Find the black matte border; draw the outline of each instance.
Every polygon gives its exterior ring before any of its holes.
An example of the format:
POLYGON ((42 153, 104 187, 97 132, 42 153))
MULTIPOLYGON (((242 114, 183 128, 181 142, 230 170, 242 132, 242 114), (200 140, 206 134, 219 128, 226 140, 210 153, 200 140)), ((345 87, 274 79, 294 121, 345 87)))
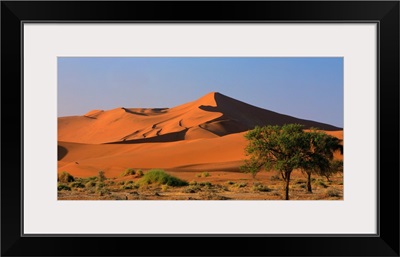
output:
POLYGON ((399 256, 399 1, 387 1, 295 2, 263 2, 133 2, 129 1, 117 2, 98 1, 78 2, 20 2, 2 1, 1 6, 1 182, 1 255, 8 256, 199 256, 399 256), (185 235, 140 237, 119 237, 111 235, 102 236, 58 237, 51 236, 21 237, 21 136, 21 43, 21 25, 22 21, 37 22, 48 21, 71 22, 77 21, 98 22, 116 21, 153 22, 345 22, 377 22, 379 26, 379 92, 378 97, 379 109, 378 136, 379 140, 378 157, 380 174, 379 229, 379 235, 367 237, 359 235, 295 236, 290 235, 253 237, 246 235, 231 237, 220 235, 198 237, 185 235))

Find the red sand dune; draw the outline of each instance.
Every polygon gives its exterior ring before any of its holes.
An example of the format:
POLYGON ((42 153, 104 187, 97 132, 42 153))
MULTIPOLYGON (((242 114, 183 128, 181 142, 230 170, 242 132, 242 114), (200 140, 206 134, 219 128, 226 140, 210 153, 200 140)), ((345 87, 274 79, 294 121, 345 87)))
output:
POLYGON ((342 139, 343 131, 339 128, 330 125, 284 115, 249 105, 218 93, 212 92, 197 100, 172 108, 145 109, 141 108, 119 108, 107 111, 95 110, 89 112, 83 116, 59 117, 58 122, 59 156, 58 171, 67 171, 76 176, 89 176, 96 175, 99 170, 105 171, 108 176, 118 176, 125 168, 140 168, 144 169, 159 168, 177 171, 181 170, 190 171, 237 171, 245 158, 244 149, 247 143, 244 137, 245 131, 252 129, 257 125, 281 125, 289 123, 296 123, 303 124, 306 128, 317 127, 342 139))
POLYGON ((257 125, 281 125, 289 123, 299 123, 309 127, 317 127, 324 130, 339 130, 341 129, 330 125, 307 120, 304 120, 262 109, 239 101, 218 93, 212 92, 195 101, 172 108, 143 109, 139 108, 117 108, 109 111, 93 110, 82 116, 62 117, 58 119, 58 140, 61 141, 94 144, 122 142, 129 143, 160 142, 166 142, 204 138, 212 138, 245 131, 252 129, 257 125))

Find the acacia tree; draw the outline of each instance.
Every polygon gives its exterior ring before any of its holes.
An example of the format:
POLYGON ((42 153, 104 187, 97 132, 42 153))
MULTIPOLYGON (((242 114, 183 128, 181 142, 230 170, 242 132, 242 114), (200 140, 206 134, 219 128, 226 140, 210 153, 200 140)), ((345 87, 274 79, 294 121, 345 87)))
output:
POLYGON ((266 170, 277 170, 281 175, 285 183, 285 199, 289 201, 289 188, 291 172, 295 169, 304 167, 306 158, 310 148, 310 141, 303 129, 303 126, 298 124, 287 124, 289 125, 277 126, 272 126, 256 127, 245 134, 245 137, 248 139, 249 143, 245 150, 248 156, 250 157, 241 168, 242 171, 249 172, 254 176, 263 168, 266 170))
POLYGON ((241 168, 242 171, 250 173, 255 177, 258 172, 263 168, 266 170, 276 170, 280 173, 285 183, 285 199, 289 201, 289 189, 291 172, 295 169, 301 169, 307 172, 308 176, 308 190, 311 191, 311 172, 322 172, 328 170, 330 161, 333 157, 333 151, 338 148, 339 140, 322 132, 313 131, 309 132, 305 132, 303 126, 298 124, 288 124, 281 126, 271 126, 257 127, 244 135, 249 142, 245 150, 247 155, 250 157, 241 168))
POLYGON ((340 140, 321 131, 317 131, 316 129, 311 129, 311 131, 307 133, 310 143, 310 147, 309 151, 306 155, 305 161, 302 166, 302 170, 307 174, 307 191, 312 194, 311 178, 311 174, 315 173, 322 176, 328 176, 328 181, 330 175, 339 170, 340 162, 338 162, 333 160, 333 155, 336 150, 340 149, 340 140))
POLYGON ((339 172, 343 172, 343 161, 339 160, 332 160, 328 169, 324 170, 323 171, 319 173, 319 175, 324 176, 325 176, 328 182, 330 182, 330 177, 334 174, 339 172))

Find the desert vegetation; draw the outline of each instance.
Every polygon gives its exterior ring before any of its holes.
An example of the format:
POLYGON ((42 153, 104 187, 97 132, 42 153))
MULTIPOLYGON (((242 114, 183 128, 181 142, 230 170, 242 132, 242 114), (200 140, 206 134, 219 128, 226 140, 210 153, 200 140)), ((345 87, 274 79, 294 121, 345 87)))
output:
MULTIPOLYGON (((103 173, 99 173, 99 175, 85 178, 79 178, 75 177, 73 181, 58 184, 58 199, 63 200, 285 200, 285 190, 286 180, 280 176, 278 176, 279 172, 261 172, 255 178, 250 174, 239 173, 232 176, 226 172, 210 171, 207 177, 198 176, 199 173, 182 173, 188 177, 194 178, 189 181, 170 174, 166 171, 159 169, 151 169, 143 172, 143 176, 137 176, 137 172, 129 172, 129 175, 109 178, 103 173)), ((307 174, 297 169, 292 172, 290 188, 291 200, 335 200, 343 198, 343 178, 342 173, 332 173, 328 181, 324 176, 316 174, 310 180, 314 191, 310 193, 307 189, 307 174)), ((178 175, 183 172, 170 172, 178 175)))
POLYGON ((289 124, 281 126, 271 126, 257 127, 244 135, 249 141, 246 151, 250 157, 241 168, 245 172, 250 173, 255 177, 258 172, 262 169, 269 171, 272 170, 278 171, 285 182, 285 199, 289 201, 289 192, 290 178, 293 170, 300 169, 306 173, 307 177, 307 191, 312 194, 311 174, 326 175, 329 181, 330 175, 340 170, 340 162, 333 162, 333 153, 340 148, 340 142, 337 138, 318 131, 316 129, 306 132, 301 124, 289 124))

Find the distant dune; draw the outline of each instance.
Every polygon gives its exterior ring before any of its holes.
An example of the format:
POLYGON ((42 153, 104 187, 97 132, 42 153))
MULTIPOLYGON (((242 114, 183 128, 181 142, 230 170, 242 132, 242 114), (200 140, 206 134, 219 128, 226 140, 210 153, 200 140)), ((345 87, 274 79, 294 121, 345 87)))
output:
POLYGON ((122 142, 129 143, 162 142, 166 142, 204 138, 213 138, 246 131, 253 128, 257 125, 281 125, 291 123, 298 123, 310 127, 317 127, 323 130, 340 130, 340 128, 318 122, 300 119, 259 108, 239 101, 221 94, 212 92, 195 101, 172 108, 145 109, 141 108, 117 108, 109 111, 93 110, 82 116, 59 117, 58 122, 58 139, 62 141, 91 144, 110 143, 118 143, 122 142))
POLYGON ((195 101, 171 108, 118 108, 106 111, 100 110, 93 110, 81 116, 58 117, 58 138, 59 142, 58 167, 59 171, 67 171, 76 176, 89 176, 96 175, 99 170, 104 170, 110 176, 116 176, 128 167, 145 169, 160 168, 176 171, 182 170, 189 171, 217 170, 222 171, 237 171, 245 158, 244 149, 247 143, 244 137, 245 132, 257 125, 280 125, 292 123, 302 124, 307 128, 316 127, 342 139, 343 135, 342 129, 331 125, 292 117, 256 107, 215 92, 212 92, 195 101))

